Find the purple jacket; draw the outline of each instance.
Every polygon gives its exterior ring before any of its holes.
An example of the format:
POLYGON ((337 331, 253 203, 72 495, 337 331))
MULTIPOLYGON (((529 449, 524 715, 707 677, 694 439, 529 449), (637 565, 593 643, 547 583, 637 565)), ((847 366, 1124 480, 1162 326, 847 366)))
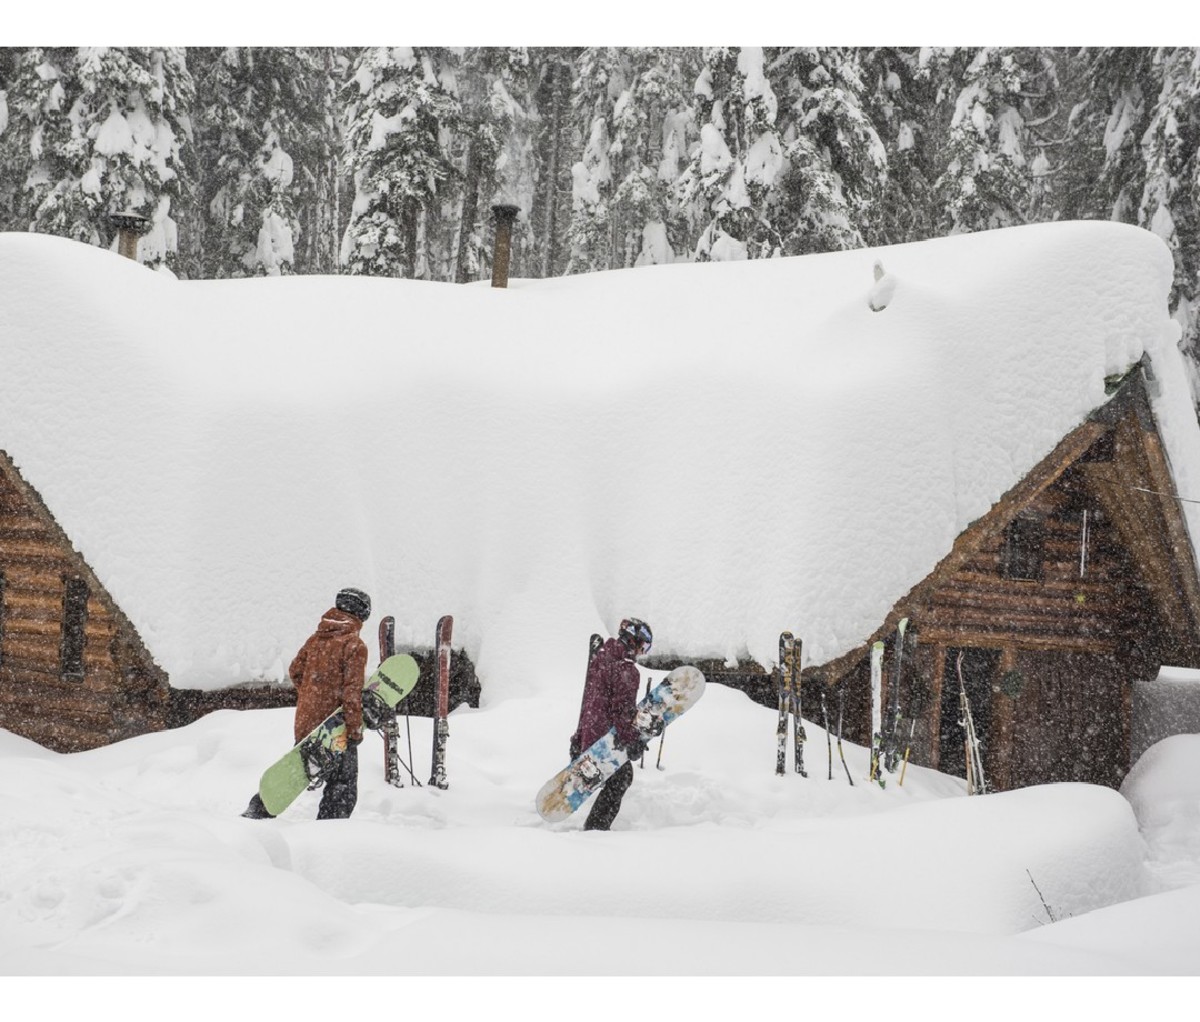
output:
POLYGON ((577 742, 580 749, 586 749, 611 728, 616 726, 618 739, 623 745, 633 741, 639 734, 633 724, 638 694, 639 672, 633 660, 627 658, 627 648, 615 638, 610 638, 601 647, 590 662, 587 672, 578 727, 572 739, 577 742))

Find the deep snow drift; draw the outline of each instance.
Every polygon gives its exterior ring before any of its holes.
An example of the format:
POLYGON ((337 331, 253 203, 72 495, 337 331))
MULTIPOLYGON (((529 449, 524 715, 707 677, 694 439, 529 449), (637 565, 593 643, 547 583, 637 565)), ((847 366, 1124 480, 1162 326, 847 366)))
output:
POLYGON ((1112 223, 1063 223, 989 232, 891 248, 732 264, 672 265, 511 284, 510 289, 347 277, 182 282, 64 238, 0 235, 0 440, 180 688, 282 678, 287 660, 339 586, 362 586, 398 621, 398 642, 425 641, 441 613, 456 615, 456 639, 479 665, 486 701, 545 693, 525 664, 536 647, 552 691, 578 660, 579 639, 632 613, 653 623, 657 652, 773 661, 780 630, 796 631, 812 664, 856 646, 949 549, 954 538, 1105 398, 1104 380, 1150 352, 1161 391, 1155 402, 1181 489, 1200 471, 1200 442, 1167 309, 1171 256, 1150 233, 1112 223), (871 311, 887 282, 887 307, 871 311))
MULTIPOLYGON (((661 772, 653 745, 610 834, 581 832, 583 811, 559 825, 545 826, 532 810, 533 793, 563 761, 569 725, 543 700, 510 699, 500 706, 452 713, 447 790, 384 785, 379 737, 370 732, 362 750, 360 807, 349 821, 315 822, 316 793, 307 793, 276 822, 239 818, 260 771, 290 740, 290 711, 218 712, 182 730, 149 735, 86 753, 59 755, 0 732, 0 974, 389 974, 552 975, 975 974, 1060 975, 1194 974, 1200 961, 1200 747, 1162 743, 1135 770, 1133 804, 1108 788, 1068 783, 968 799, 962 781, 914 766, 884 789, 866 783, 867 750, 845 746, 856 786, 849 787, 834 748, 830 781, 824 731, 810 722, 806 777, 774 775, 774 714, 724 686, 710 685, 701 703, 665 732, 661 772)), ((417 779, 427 777, 430 736, 428 719, 413 720, 417 779)))

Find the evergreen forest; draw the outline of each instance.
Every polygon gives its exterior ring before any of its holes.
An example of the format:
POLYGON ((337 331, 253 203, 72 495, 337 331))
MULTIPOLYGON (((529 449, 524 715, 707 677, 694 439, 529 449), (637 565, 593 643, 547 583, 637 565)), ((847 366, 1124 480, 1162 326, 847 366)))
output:
POLYGON ((511 271, 517 277, 542 277, 664 262, 762 258, 882 245, 1041 221, 1108 218, 1146 227, 1168 244, 1176 260, 1171 302, 1192 367, 1200 364, 1200 329, 1194 309, 1200 289, 1200 59, 1196 48, 1170 47, 823 47, 329 47, 33 47, 0 49, 0 230, 49 232, 97 245, 114 244, 111 212, 137 212, 151 221, 140 247, 143 261, 184 278, 351 273, 465 282, 489 277, 493 204, 517 205, 511 271))

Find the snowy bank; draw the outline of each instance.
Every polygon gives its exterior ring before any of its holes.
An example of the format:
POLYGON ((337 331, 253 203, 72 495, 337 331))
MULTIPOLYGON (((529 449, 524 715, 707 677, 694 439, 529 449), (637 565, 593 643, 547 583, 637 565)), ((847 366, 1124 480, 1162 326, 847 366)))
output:
MULTIPOLYGON (((847 744, 846 755, 858 785, 826 777, 825 734, 809 722, 809 778, 772 773, 774 714, 733 691, 713 685, 701 704, 667 733, 663 770, 639 769, 612 832, 581 832, 579 816, 547 828, 533 811, 533 792, 563 758, 565 737, 547 700, 520 700, 452 713, 448 789, 389 787, 382 778, 380 738, 370 732, 363 747, 360 804, 350 821, 315 822, 316 793, 308 793, 274 822, 237 817, 264 763, 289 739, 289 711, 217 712, 181 730, 146 735, 87 752, 60 756, 9 736, 0 741, 0 975, 765 975, 1194 975, 1200 955, 1196 884, 1152 883, 1155 848, 1144 845, 1129 803, 1111 789, 1066 783, 966 799, 963 781, 910 765, 904 787, 866 785, 868 750, 847 744), (519 725, 540 738, 514 742, 519 725)), ((1149 762, 1138 815, 1170 808, 1158 801, 1180 763, 1149 762)), ((428 720, 412 721, 417 754, 429 748, 428 720)), ((1200 775, 1200 749, 1180 750, 1190 776, 1200 775)), ((1190 847, 1200 847, 1200 820, 1189 817, 1190 847)))

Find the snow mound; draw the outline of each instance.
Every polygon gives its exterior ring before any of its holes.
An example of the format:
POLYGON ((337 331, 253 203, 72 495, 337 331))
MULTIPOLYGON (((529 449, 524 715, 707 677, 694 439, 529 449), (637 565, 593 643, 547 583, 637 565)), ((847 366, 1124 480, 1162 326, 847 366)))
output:
POLYGON ((1200 753, 1200 734, 1180 734, 1165 739, 1155 744, 1141 756, 1123 782, 1121 791, 1132 805, 1151 853, 1153 873, 1164 886, 1173 887, 1200 883, 1200 773, 1195 769, 1200 753))
POLYGON ((109 253, 54 237, 0 235, 0 442, 64 527, 178 687, 216 687, 255 678, 281 680, 288 660, 342 585, 363 587, 398 624, 398 641, 428 644, 439 615, 455 614, 457 643, 477 661, 487 701, 550 694, 576 673, 585 636, 633 614, 652 622, 657 652, 773 662, 781 629, 802 637, 807 662, 820 663, 860 644, 895 602, 943 557, 957 536, 1105 398, 1104 379, 1152 353, 1175 467, 1200 463, 1200 443, 1166 306, 1172 266, 1167 248, 1147 232, 1114 223, 1062 223, 969 235, 884 249, 731 264, 663 265, 487 288, 390 279, 312 277, 190 282, 165 278, 109 253), (878 314, 863 299, 878 260, 902 284, 878 314))

